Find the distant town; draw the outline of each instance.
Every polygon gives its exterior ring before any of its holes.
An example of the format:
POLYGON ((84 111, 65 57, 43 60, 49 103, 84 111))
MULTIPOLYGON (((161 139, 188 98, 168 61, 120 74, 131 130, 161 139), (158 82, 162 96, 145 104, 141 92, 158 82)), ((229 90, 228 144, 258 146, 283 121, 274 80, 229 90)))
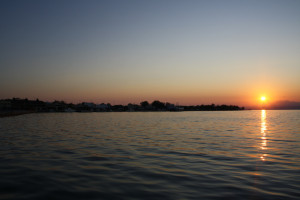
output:
POLYGON ((163 102, 156 100, 151 103, 147 101, 143 101, 139 104, 134 104, 130 103, 126 105, 112 105, 109 103, 105 103, 97 104, 90 102, 83 102, 78 104, 68 103, 61 101, 45 102, 38 99, 34 100, 16 98, 10 99, 0 99, 0 108, 1 116, 5 116, 16 115, 25 113, 42 112, 124 112, 147 111, 216 111, 239 110, 244 110, 244 107, 240 107, 235 105, 218 105, 212 104, 208 105, 184 106, 177 105, 167 102, 163 102))

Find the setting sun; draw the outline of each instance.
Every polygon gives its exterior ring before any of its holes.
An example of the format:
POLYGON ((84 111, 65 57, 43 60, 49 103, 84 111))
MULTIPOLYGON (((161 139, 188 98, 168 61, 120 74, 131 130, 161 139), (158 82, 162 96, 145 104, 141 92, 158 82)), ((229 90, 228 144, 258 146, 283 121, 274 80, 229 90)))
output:
POLYGON ((264 97, 263 95, 260 99, 262 100, 260 101, 265 101, 266 99, 265 95, 264 97))

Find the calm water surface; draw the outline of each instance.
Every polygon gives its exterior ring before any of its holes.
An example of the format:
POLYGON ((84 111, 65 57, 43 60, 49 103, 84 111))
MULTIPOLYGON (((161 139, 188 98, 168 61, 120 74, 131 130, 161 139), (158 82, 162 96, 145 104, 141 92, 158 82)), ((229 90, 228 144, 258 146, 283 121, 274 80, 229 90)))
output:
POLYGON ((175 113, 165 112, 127 113, 56 113, 32 114, 0 119, 0 199, 185 199, 298 199, 300 195, 300 111, 229 111, 227 112, 181 112, 175 113))

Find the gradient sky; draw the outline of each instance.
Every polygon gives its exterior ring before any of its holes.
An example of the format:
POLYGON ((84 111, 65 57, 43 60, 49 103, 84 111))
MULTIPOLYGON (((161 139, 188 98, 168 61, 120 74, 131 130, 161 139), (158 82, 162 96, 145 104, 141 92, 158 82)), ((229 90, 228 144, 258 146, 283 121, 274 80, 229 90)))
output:
POLYGON ((235 104, 243 106, 256 105, 261 95, 266 95, 268 100, 273 101, 281 100, 300 101, 300 0, 277 0, 198 1, 166 1, 135 1, 127 0, 117 1, 113 0, 105 1, 61 1, 34 1, 0 0, 0 98, 25 97, 30 99, 37 98, 45 101, 62 100, 75 103, 83 101, 108 102, 115 104, 139 103, 143 100, 151 101, 156 99, 185 105, 215 103, 235 104))

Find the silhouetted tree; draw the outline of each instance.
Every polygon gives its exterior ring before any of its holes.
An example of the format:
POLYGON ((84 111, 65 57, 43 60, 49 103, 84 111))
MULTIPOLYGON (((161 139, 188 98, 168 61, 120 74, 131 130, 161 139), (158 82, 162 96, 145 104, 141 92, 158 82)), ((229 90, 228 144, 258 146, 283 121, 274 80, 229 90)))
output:
POLYGON ((149 105, 148 101, 144 101, 139 104, 144 108, 148 107, 149 105))
POLYGON ((153 101, 151 105, 155 108, 161 110, 165 108, 165 104, 164 103, 157 100, 156 100, 154 101, 153 101))

